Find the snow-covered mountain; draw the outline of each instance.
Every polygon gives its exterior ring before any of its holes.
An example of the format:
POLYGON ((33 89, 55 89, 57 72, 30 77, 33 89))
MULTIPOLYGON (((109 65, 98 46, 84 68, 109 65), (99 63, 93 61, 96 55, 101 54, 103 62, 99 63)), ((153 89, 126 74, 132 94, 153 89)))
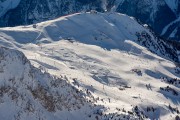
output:
POLYGON ((152 27, 152 28, 155 32, 168 39, 177 40, 179 41, 180 39, 180 30, 179 26, 180 22, 179 23, 180 7, 180 1, 178 0, 132 0, 124 0, 123 2, 118 5, 116 11, 124 13, 134 17, 140 20, 141 20, 142 23, 145 23, 152 27))
POLYGON ((88 114, 93 116, 93 111, 104 108, 101 106, 94 106, 94 97, 90 94, 85 94, 81 91, 75 87, 71 85, 69 80, 64 76, 59 77, 52 76, 41 68, 36 68, 30 64, 29 60, 20 52, 16 50, 0 47, 0 113, 1 119, 6 120, 37 120, 41 119, 46 120, 51 120, 80 119, 86 119, 88 114), (93 102, 87 102, 91 100, 93 102))
POLYGON ((161 56, 172 60, 177 62, 179 61, 176 49, 165 41, 155 36, 150 30, 146 29, 137 22, 134 19, 122 14, 112 13, 103 14, 99 13, 98 14, 91 12, 93 13, 84 13, 80 14, 78 13, 73 15, 62 17, 57 19, 52 22, 47 22, 34 25, 27 27, 19 26, 17 30, 13 28, 4 28, 0 29, 2 41, 8 39, 16 44, 23 43, 49 43, 53 41, 57 41, 61 39, 69 39, 73 40, 74 39, 83 42, 83 43, 97 45, 107 49, 120 49, 126 51, 131 50, 132 46, 128 44, 125 44, 125 40, 131 40, 135 41, 144 46, 151 51, 161 56))
POLYGON ((179 61, 178 56, 179 52, 169 44, 158 38, 147 28, 139 24, 135 19, 123 14, 113 13, 97 13, 93 11, 90 13, 78 13, 71 15, 62 17, 49 21, 27 26, 0 28, 0 40, 1 46, 5 46, 8 48, 0 47, 0 83, 1 87, 0 91, 2 96, 0 96, 0 115, 7 119, 17 119, 22 120, 26 119, 63 120, 106 120, 110 119, 114 120, 121 119, 127 120, 150 119, 179 119, 179 114, 180 106, 179 102, 180 98, 180 68, 173 61, 179 61))
POLYGON ((83 11, 88 11, 92 9, 103 12, 104 11, 114 11, 127 14, 136 18, 140 20, 143 24, 147 24, 157 33, 161 36, 167 39, 180 41, 180 30, 179 26, 180 22, 179 18, 180 12, 180 0, 1 0, 0 3, 0 17, 0 26, 10 26, 25 25, 56 18, 60 16, 64 16, 65 15, 83 11))

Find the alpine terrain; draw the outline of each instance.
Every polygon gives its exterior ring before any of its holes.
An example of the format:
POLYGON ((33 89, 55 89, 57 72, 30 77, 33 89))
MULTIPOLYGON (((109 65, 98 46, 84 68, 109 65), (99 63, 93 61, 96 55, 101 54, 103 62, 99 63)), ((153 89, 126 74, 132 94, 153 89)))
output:
POLYGON ((139 20, 144 24, 148 24, 158 35, 166 39, 176 41, 180 41, 180 27, 179 29, 180 21, 179 17, 180 13, 180 0, 0 0, 0 26, 12 26, 25 25, 56 18, 60 16, 64 16, 65 15, 83 11, 88 11, 92 9, 100 12, 113 11, 124 13, 130 16, 132 16, 139 20))
MULTIPOLYGON (((156 12, 152 17, 148 10, 158 10, 157 15, 162 9, 156 9, 151 7, 163 6, 163 10, 171 11, 170 15, 178 14, 178 10, 173 8, 178 0, 173 2, 166 0, 132 0, 109 0, 105 1, 97 0, 50 0, 0 0, 0 10, 1 21, 0 36, 0 119, 7 120, 156 120, 160 119, 165 120, 180 120, 180 50, 171 42, 158 35, 163 31, 165 36, 171 27, 166 26, 175 19, 169 17, 168 20, 155 18, 156 12), (159 20, 160 25, 152 27, 159 20), (139 10, 143 11, 141 16, 139 10), (138 11, 139 14, 133 13, 138 11), (166 32, 164 27, 167 27, 166 32)), ((168 17, 167 12, 160 15, 168 17)), ((175 33, 173 38, 178 39, 175 33)))

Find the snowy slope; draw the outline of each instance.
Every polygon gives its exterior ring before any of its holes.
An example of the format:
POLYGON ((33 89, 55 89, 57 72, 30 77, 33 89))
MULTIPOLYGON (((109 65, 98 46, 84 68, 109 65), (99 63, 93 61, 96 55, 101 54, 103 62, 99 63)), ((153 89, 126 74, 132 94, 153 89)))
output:
POLYGON ((94 97, 90 93, 85 95, 84 91, 73 86, 72 85, 66 76, 53 76, 48 73, 41 67, 37 68, 33 67, 25 56, 20 52, 13 49, 3 48, 5 47, 0 47, 0 96, 0 113, 1 119, 6 120, 37 120, 41 119, 46 120, 60 120, 71 119, 75 120, 84 119, 88 120, 88 115, 93 116, 89 118, 93 120, 96 115, 95 112, 100 109, 107 110, 103 106, 97 105, 95 107, 94 97))
MULTIPOLYGON (((174 119, 179 113, 178 111, 180 108, 179 102, 180 96, 179 97, 180 89, 179 91, 180 84, 179 82, 180 74, 175 72, 177 67, 172 63, 153 54, 146 49, 132 42, 127 40, 126 43, 134 46, 130 53, 117 50, 113 50, 109 51, 103 49, 97 46, 91 45, 86 45, 81 43, 75 42, 74 43, 67 41, 62 40, 62 41, 44 45, 40 46, 34 46, 33 48, 31 44, 25 46, 23 51, 28 57, 37 68, 40 64, 42 66, 50 73, 57 76, 61 75, 65 75, 69 77, 69 79, 74 79, 75 83, 76 83, 84 88, 89 89, 95 97, 99 97, 101 101, 97 103, 105 106, 109 108, 104 114, 112 113, 116 113, 120 114, 134 111, 133 115, 139 115, 135 111, 135 107, 138 106, 138 112, 142 111, 141 115, 144 120, 146 115, 151 119, 174 119), (169 86, 179 95, 175 95, 171 90, 165 91, 160 89, 160 87, 165 88, 169 86), (152 110, 147 112, 148 107, 156 109, 154 113, 152 110), (169 84, 169 80, 177 80, 173 84, 169 84), (169 105, 173 107, 174 110, 171 111, 171 107, 169 105), (141 50, 144 52, 139 54, 141 50)), ((114 117, 113 120, 117 119, 118 117, 114 117)), ((127 120, 128 118, 124 119, 127 120)))
MULTIPOLYGON (((176 51, 173 47, 157 37, 147 29, 146 29, 133 19, 126 15, 117 13, 109 13, 105 14, 101 13, 96 14, 86 13, 77 13, 72 15, 61 17, 55 20, 40 23, 35 26, 33 26, 38 28, 33 28, 32 25, 24 27, 23 26, 12 28, 4 28, 0 29, 2 41, 4 40, 12 41, 10 44, 14 43, 15 44, 34 43, 38 44, 43 43, 48 43, 62 39, 78 40, 79 41, 88 44, 97 45, 107 49, 120 49, 125 51, 129 51, 132 47, 131 45, 127 45, 123 42, 126 40, 130 40, 135 41, 145 46, 150 50, 163 57, 176 61, 178 61, 178 59, 176 51)), ((8 44, 10 43, 5 43, 8 44)))
MULTIPOLYGON (((88 13, 78 13, 72 15, 61 17, 55 20, 44 22, 34 25, 9 28, 0 28, 0 42, 2 46, 6 46, 17 50, 11 50, 0 47, 0 55, 5 57, 0 57, 0 64, 1 70, 0 77, 2 85, 9 85, 11 89, 13 85, 21 96, 29 96, 24 99, 16 98, 19 104, 11 101, 11 90, 7 92, 4 97, 0 97, 4 102, 0 104, 0 110, 6 120, 9 115, 13 120, 14 111, 23 111, 19 120, 30 119, 31 115, 35 119, 42 118, 46 120, 89 120, 125 119, 165 119, 169 120, 178 118, 180 107, 180 68, 171 61, 177 59, 176 50, 162 40, 157 38, 150 31, 139 24, 132 18, 122 14, 112 13, 103 14, 101 13, 94 14, 88 13), (71 95, 65 100, 57 100, 58 103, 53 106, 54 102, 50 99, 50 106, 46 105, 43 98, 57 96, 56 92, 63 96, 71 95), (60 111, 58 106, 66 105, 63 101, 67 101, 68 106, 72 107, 74 102, 79 103, 81 100, 83 104, 79 109, 73 110, 69 112, 65 106, 60 111), (36 112, 30 114, 24 110, 26 103, 29 100, 35 107, 36 112), (34 71, 33 79, 28 75, 29 71, 34 71), (38 89, 38 82, 43 90, 46 94, 38 89), (10 115, 3 114, 10 108, 10 115), (27 59, 20 53, 18 51, 24 52, 27 59), (22 77, 20 76, 25 76, 23 82, 19 82, 22 77), (77 94, 73 89, 80 91, 77 94), (44 97, 40 95, 35 93, 42 93, 44 97), (84 102, 91 99, 91 102, 84 102), (57 79, 61 79, 59 84, 57 79), (52 86, 50 81, 54 81, 52 86), (47 111, 50 107, 52 111, 47 111), (15 84, 13 79, 15 75, 15 84), (65 88, 61 86, 65 84, 65 88), (29 86, 33 88, 29 90, 29 86), (33 96, 37 97, 35 100, 33 96), (71 98, 68 102, 68 98, 71 98), (56 76, 55 78, 51 76, 56 76)), ((75 104, 75 107, 80 104, 75 104)))

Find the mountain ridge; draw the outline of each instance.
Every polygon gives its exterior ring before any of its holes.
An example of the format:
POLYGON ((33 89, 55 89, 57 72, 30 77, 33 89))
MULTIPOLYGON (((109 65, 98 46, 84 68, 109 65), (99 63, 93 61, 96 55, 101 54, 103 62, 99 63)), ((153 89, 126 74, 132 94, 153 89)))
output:
POLYGON ((116 49, 123 48, 123 41, 127 39, 133 40, 146 47, 157 54, 164 56, 179 63, 178 57, 176 51, 178 50, 171 45, 167 43, 163 40, 159 38, 149 29, 144 29, 144 26, 140 25, 136 22, 134 18, 130 18, 126 15, 116 13, 112 12, 103 14, 104 13, 94 13, 88 12, 90 13, 78 13, 58 18, 54 20, 49 21, 36 24, 36 28, 31 29, 32 25, 28 27, 19 26, 17 30, 19 31, 15 31, 11 28, 5 28, 0 29, 0 32, 4 33, 5 35, 10 33, 15 40, 17 39, 20 44, 28 43, 32 42, 39 43, 56 41, 60 39, 77 39, 84 43, 89 44, 95 44, 107 49, 116 49), (29 31, 33 37, 27 38, 28 34, 22 35, 25 31, 29 31), (102 25, 94 22, 96 20, 102 21, 102 25), (93 26, 98 26, 101 28, 109 28, 102 30, 98 30, 98 28, 93 26), (87 31, 81 31, 80 28, 85 28, 87 31), (110 29, 115 32, 113 33, 106 30, 110 29), (74 26, 74 28, 70 27, 74 26))
POLYGON ((25 25, 56 18, 60 16, 62 16, 82 11, 85 11, 96 10, 100 12, 111 11, 111 10, 129 15, 135 17, 135 18, 140 20, 144 24, 148 24, 158 35, 163 37, 166 39, 174 40, 179 41, 179 35, 180 31, 178 26, 179 22, 179 21, 169 26, 167 25, 178 19, 180 12, 180 1, 178 0, 168 1, 170 0, 139 0, 133 0, 135 1, 127 0, 104 0, 86 1, 77 0, 69 1, 65 0, 57 1, 58 2, 46 0, 45 1, 35 0, 32 2, 28 0, 21 0, 19 4, 15 9, 9 10, 6 14, 1 17, 0 22, 0 26, 10 26, 25 25), (169 27, 167 28, 164 27, 169 27), (167 30, 164 29, 169 29, 167 30))

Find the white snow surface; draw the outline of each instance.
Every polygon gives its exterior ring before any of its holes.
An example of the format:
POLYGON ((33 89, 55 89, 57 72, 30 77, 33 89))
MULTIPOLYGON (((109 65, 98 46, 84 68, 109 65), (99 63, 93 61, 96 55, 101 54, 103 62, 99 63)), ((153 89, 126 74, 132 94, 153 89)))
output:
MULTIPOLYGON (((146 29, 137 23, 134 19, 122 14, 113 13, 109 14, 102 14, 79 13, 62 17, 55 20, 40 23, 33 27, 33 25, 8 28, 0 28, 0 41, 1 45, 12 49, 0 48, 0 83, 1 87, 0 91, 3 96, 0 96, 0 115, 4 120, 13 119, 25 120, 25 119, 64 120, 90 120, 125 119, 139 119, 135 112, 131 115, 129 111, 135 111, 134 107, 138 105, 138 110, 144 113, 147 117, 142 119, 164 119, 171 120, 178 116, 177 110, 180 110, 180 87, 179 80, 177 80, 177 84, 168 84, 167 79, 179 79, 180 73, 177 72, 177 67, 174 63, 159 56, 151 52, 146 48, 136 42, 137 37, 135 33, 145 31, 153 38, 153 35, 146 29), (54 96, 59 95, 70 96, 66 99, 60 99, 57 104, 50 100, 50 106, 48 102, 44 102, 44 97, 38 97, 42 95, 43 96, 54 96), (160 90, 160 87, 164 88, 168 86, 172 88, 168 91, 160 90), (3 86, 10 86, 10 90, 2 90, 3 86), (47 94, 38 89, 40 84, 47 94), (151 110, 147 113, 147 107, 154 108, 154 112, 151 110), (72 87, 84 95, 79 96, 72 87), (97 114, 97 110, 102 111, 103 115, 97 114), (178 93, 178 95, 173 95, 172 89, 178 93), (30 108, 25 104, 28 100, 30 104, 30 108), (58 104, 66 106, 58 109, 58 104), (33 70, 33 77, 28 75, 33 70), (24 97, 16 98, 17 94, 24 97), (55 103, 55 110, 51 105, 55 103), (34 92, 30 91, 29 88, 33 88, 34 92), (92 102, 84 102, 92 99, 92 102), (53 85, 52 86, 51 81, 55 81, 53 85), (18 92, 12 93, 14 89, 18 92), (57 82, 58 77, 61 82, 57 82), (15 94, 15 99, 11 97, 15 94), (26 59, 21 52, 28 58, 26 59), (40 95, 35 94, 37 91, 40 95), (89 91, 92 95, 88 95, 89 91), (71 109, 69 112, 68 107, 71 109), (106 113, 107 117, 104 116, 106 113), (173 110, 169 108, 174 108, 173 110), (79 104, 80 108, 78 109, 79 104)), ((154 43, 156 43, 155 39, 152 39, 154 43)))

